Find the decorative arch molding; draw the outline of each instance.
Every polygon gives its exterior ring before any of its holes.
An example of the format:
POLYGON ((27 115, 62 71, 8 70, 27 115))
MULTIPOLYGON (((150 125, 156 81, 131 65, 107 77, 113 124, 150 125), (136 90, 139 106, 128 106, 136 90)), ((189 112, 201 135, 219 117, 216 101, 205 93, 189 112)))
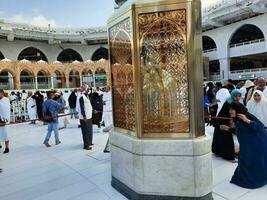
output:
MULTIPOLYGON (((264 29, 259 26, 260 25, 249 23, 245 23, 247 24, 241 24, 234 29, 233 30, 230 35, 227 43, 229 47, 231 45, 232 41, 236 35, 237 36, 238 36, 238 32, 243 30, 245 26, 246 27, 249 28, 253 28, 255 29, 257 34, 259 34, 256 36, 263 36, 261 37, 265 39, 265 36, 264 29)), ((255 39, 261 39, 256 37, 255 39)), ((253 39, 250 39, 252 38, 248 39, 250 41, 253 39)))
POLYGON ((211 49, 217 49, 217 44, 215 40, 215 39, 212 38, 212 36, 204 35, 203 34, 202 39, 203 51, 205 51, 211 49), (210 44, 207 44, 208 43, 210 44))
POLYGON ((67 48, 65 49, 64 49, 58 54, 57 59, 58 61, 66 63, 70 63, 76 60, 82 62, 83 62, 83 59, 81 53, 78 52, 78 51, 71 48, 67 48))
POLYGON ((32 61, 36 61, 43 60, 47 62, 48 62, 47 56, 43 52, 42 50, 36 47, 30 46, 25 48, 20 51, 17 57, 17 60, 28 59, 26 60, 32 61))
POLYGON ((91 60, 94 61, 98 61, 102 59, 108 60, 109 58, 108 53, 108 49, 104 47, 99 47, 101 48, 96 49, 92 55, 91 60))

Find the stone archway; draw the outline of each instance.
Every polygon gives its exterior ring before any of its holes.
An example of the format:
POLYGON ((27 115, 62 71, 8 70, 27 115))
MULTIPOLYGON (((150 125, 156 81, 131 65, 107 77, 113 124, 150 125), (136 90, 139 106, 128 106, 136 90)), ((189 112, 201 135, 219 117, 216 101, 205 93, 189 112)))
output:
POLYGON ((107 80, 106 73, 105 69, 101 68, 98 68, 95 72, 95 87, 103 87, 107 84, 107 80))
POLYGON ((0 71, 0 88, 3 89, 7 90, 11 90, 15 89, 15 77, 14 73, 7 69, 4 69, 0 71))
POLYGON ((42 60, 48 62, 47 56, 40 50, 34 47, 30 47, 23 49, 19 54, 17 60, 21 60, 25 59, 31 61, 37 61, 42 60))
POLYGON ((75 88, 80 87, 80 83, 81 83, 80 79, 80 75, 78 71, 74 69, 70 71, 69 76, 69 87, 71 88, 75 88))
POLYGON ((49 80, 51 80, 50 76, 51 77, 49 73, 48 72, 44 70, 40 70, 37 74, 37 88, 40 89, 49 89, 51 86, 51 81, 49 80))
POLYGON ((95 86, 94 85, 94 76, 92 70, 88 69, 84 69, 82 72, 82 83, 85 84, 89 85, 91 87, 95 86))
POLYGON ((65 49, 59 53, 58 58, 57 56, 57 60, 63 63, 70 63, 74 61, 84 62, 83 61, 83 60, 82 56, 78 52, 74 50, 69 48, 70 49, 65 49))
POLYGON ((20 83, 21 89, 30 89, 35 88, 35 84, 34 73, 26 69, 23 69, 20 73, 20 83))
POLYGON ((58 70, 56 70, 53 74, 53 87, 56 88, 66 88, 66 77, 64 73, 58 70))
POLYGON ((101 47, 95 51, 92 56, 91 60, 93 61, 97 61, 101 59, 103 59, 108 60, 109 58, 108 53, 108 49, 104 48, 105 47, 101 47))

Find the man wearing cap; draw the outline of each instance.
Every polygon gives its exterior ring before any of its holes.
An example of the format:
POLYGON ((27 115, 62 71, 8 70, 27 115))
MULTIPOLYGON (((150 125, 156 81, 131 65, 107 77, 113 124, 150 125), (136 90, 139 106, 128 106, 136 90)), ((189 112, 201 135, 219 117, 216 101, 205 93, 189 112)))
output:
MULTIPOLYGON (((4 90, 0 89, 0 142, 5 142, 5 149, 3 153, 8 153, 9 151, 9 145, 8 130, 6 124, 10 122, 10 102, 8 98, 4 96, 4 90)), ((0 143, 0 148, 2 147, 0 143)))
POLYGON ((86 93, 88 89, 88 85, 85 85, 85 84, 81 86, 80 91, 81 93, 77 99, 77 104, 76 109, 78 113, 80 121, 81 128, 83 139, 84 146, 83 149, 87 150, 91 150, 92 148, 93 131, 92 124, 92 106, 87 94, 86 93))

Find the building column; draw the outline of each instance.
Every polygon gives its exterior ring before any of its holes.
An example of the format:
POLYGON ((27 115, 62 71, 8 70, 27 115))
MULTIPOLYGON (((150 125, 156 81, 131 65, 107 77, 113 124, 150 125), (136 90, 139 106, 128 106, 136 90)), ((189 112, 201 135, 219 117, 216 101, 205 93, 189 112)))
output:
POLYGON ((65 81, 66 85, 65 84, 66 88, 69 88, 69 76, 66 76, 66 83, 65 81))
POLYGON ((224 81, 224 80, 228 80, 229 79, 230 67, 230 58, 229 57, 225 58, 219 59, 220 65, 220 79, 224 81))
POLYGON ((37 91, 38 87, 38 79, 36 75, 35 80, 35 88, 37 91))
POLYGON ((15 80, 14 85, 14 86, 16 90, 20 90, 21 88, 20 79, 20 75, 16 75, 14 78, 14 82, 15 80))
POLYGON ((54 87, 54 77, 52 75, 50 78, 51 85, 51 89, 55 88, 54 87))
POLYGON ((94 72, 93 77, 93 87, 96 88, 96 76, 94 72))
POLYGON ((83 82, 82 80, 82 76, 80 74, 80 86, 82 86, 83 82))

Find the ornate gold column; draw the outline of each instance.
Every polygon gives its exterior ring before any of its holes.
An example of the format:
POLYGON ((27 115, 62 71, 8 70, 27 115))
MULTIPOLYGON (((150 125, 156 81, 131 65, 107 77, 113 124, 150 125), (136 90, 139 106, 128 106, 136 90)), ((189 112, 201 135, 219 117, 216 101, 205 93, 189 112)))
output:
POLYGON ((133 0, 123 6, 109 19, 108 26, 110 61, 110 65, 112 81, 114 128, 110 136, 111 152, 112 186, 123 194, 129 199, 177 199, 212 200, 212 173, 210 149, 210 137, 205 134, 203 114, 203 94, 202 83, 203 79, 201 13, 201 0, 133 0))

